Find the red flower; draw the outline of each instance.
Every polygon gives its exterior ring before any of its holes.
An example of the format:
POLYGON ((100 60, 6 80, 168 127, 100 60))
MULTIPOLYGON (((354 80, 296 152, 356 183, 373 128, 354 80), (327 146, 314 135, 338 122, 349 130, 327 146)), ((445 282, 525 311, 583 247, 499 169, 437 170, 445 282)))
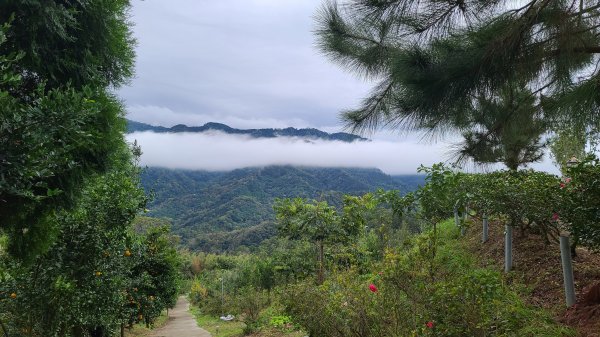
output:
POLYGON ((565 187, 566 186, 565 183, 560 183, 560 187, 561 189, 565 187))
POLYGON ((434 327, 434 323, 431 321, 430 321, 426 323, 426 327, 428 328, 432 328, 434 327))
POLYGON ((571 178, 566 178, 565 181, 565 183, 570 183, 571 182, 571 178))
POLYGON ((370 284, 369 287, 370 291, 374 293, 378 291, 377 287, 373 284, 370 284))
POLYGON ((557 221, 559 218, 559 217, 558 213, 553 213, 552 218, 553 221, 557 221))

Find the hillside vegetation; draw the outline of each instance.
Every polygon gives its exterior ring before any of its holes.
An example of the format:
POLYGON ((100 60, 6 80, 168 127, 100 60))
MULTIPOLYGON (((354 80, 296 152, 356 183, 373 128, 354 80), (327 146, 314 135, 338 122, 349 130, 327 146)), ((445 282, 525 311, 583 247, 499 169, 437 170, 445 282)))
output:
POLYGON ((376 169, 324 168, 312 168, 285 166, 271 166, 263 168, 252 168, 240 169, 229 172, 216 172, 173 170, 160 168, 148 168, 142 175, 142 183, 146 190, 154 192, 154 200, 148 205, 149 211, 147 215, 154 217, 165 217, 171 219, 174 233, 181 236, 183 243, 192 249, 207 251, 232 251, 244 246, 255 246, 275 234, 273 203, 274 199, 288 197, 321 198, 339 206, 343 194, 359 195, 379 188, 388 190, 396 189, 405 193, 414 190, 423 180, 423 176, 389 176, 376 169))
POLYGON ((425 184, 412 193, 401 195, 392 191, 380 191, 359 196, 343 196, 340 208, 323 201, 299 198, 277 199, 275 203, 278 237, 263 242, 253 254, 219 255, 202 253, 188 255, 187 272, 192 279, 190 297, 203 317, 225 312, 239 315, 245 333, 278 327, 282 332, 300 330, 311 336, 532 336, 568 336, 597 337, 600 311, 599 256, 596 252, 599 243, 597 206, 600 166, 595 158, 591 157, 568 170, 569 178, 563 179, 546 173, 531 171, 501 171, 488 174, 468 174, 454 171, 441 164, 421 168, 427 175, 425 184), (566 230, 573 238, 577 303, 566 308, 557 232, 566 230), (507 267, 504 257, 505 243, 513 240, 513 262, 507 267), (482 220, 484 212, 489 220, 489 237, 482 243, 482 220), (504 236, 510 229, 515 229, 515 234, 504 236))

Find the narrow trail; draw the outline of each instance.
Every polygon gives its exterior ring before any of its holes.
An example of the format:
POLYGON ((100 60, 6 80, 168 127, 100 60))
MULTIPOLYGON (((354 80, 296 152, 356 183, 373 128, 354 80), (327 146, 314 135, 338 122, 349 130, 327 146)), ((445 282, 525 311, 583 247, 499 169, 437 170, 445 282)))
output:
POLYGON ((155 330, 149 337, 211 337, 210 333, 198 326, 196 321, 192 314, 188 311, 189 303, 186 298, 182 296, 179 299, 174 309, 169 311, 169 319, 166 325, 155 330))

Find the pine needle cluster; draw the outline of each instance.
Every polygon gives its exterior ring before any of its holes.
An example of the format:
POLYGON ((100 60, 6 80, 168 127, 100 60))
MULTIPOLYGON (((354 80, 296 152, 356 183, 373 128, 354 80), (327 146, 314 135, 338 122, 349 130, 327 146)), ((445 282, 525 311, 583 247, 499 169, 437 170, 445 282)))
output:
POLYGON ((464 133, 465 141, 458 153, 464 156, 469 150, 476 161, 524 162, 537 159, 543 146, 542 136, 567 124, 576 123, 590 129, 597 129, 600 98, 600 6, 596 1, 573 0, 490 1, 476 0, 353 0, 342 3, 327 1, 318 13, 316 32, 320 49, 333 61, 364 78, 379 81, 359 107, 342 113, 342 119, 350 130, 357 132, 370 132, 382 127, 404 130, 427 130, 438 135, 450 131, 464 133), (520 146, 518 155, 510 154, 509 147, 520 146), (516 129, 530 125, 532 129, 518 134, 516 129), (504 148, 502 157, 493 153, 504 148))

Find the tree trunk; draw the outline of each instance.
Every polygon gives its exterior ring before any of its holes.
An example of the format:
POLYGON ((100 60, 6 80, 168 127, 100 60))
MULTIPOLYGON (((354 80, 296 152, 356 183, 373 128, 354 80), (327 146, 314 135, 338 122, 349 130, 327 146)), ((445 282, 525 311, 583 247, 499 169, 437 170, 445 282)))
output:
POLYGON ((318 258, 319 262, 319 268, 318 277, 317 281, 319 285, 323 284, 324 280, 324 245, 322 241, 319 241, 318 244, 319 250, 319 254, 318 258))
POLYGON ((577 255, 576 248, 579 241, 579 239, 578 237, 574 237, 571 243, 570 249, 571 251, 571 256, 572 258, 577 257, 577 255))
POLYGON ((104 329, 103 327, 96 327, 94 328, 89 330, 89 335, 92 337, 103 337, 105 336, 104 329))
POLYGON ((84 327, 78 326, 74 327, 73 328, 73 336, 76 337, 84 337, 83 328, 84 327))
POLYGON ((3 333, 5 337, 9 337, 8 331, 7 330, 3 322, 0 319, 0 325, 2 329, 3 333))

